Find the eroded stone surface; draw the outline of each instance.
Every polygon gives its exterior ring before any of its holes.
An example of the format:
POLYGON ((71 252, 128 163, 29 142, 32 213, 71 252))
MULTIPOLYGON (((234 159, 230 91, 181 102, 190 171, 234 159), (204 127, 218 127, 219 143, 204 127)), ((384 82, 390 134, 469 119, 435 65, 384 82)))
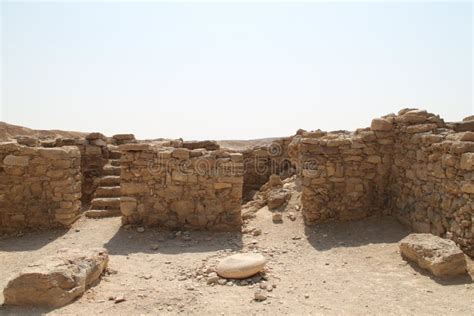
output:
POLYGON ((453 241, 429 234, 419 233, 421 234, 411 234, 403 239, 400 243, 400 252, 403 257, 418 264, 421 268, 426 269, 435 275, 440 277, 457 275, 466 273, 467 269, 466 265, 465 256, 461 250, 453 241))
POLYGON ((106 249, 96 248, 97 249, 83 250, 61 249, 56 255, 46 258, 28 266, 9 282, 4 290, 5 305, 36 306, 58 307, 66 305, 83 294, 89 286, 98 280, 108 263, 108 255, 106 249))

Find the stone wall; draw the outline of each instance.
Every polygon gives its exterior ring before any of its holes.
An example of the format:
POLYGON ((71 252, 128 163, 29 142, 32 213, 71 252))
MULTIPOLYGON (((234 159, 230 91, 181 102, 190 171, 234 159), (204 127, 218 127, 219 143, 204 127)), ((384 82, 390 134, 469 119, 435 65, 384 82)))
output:
POLYGON ((145 144, 129 144, 120 146, 122 152, 121 165, 121 209, 123 223, 149 226, 156 225, 176 229, 240 230, 241 224, 241 214, 240 214, 243 178, 243 158, 241 154, 222 151, 208 151, 204 149, 193 149, 164 147, 145 144))
MULTIPOLYGON (((392 166, 390 186, 391 206, 391 211, 399 220, 408 225, 416 232, 426 232, 451 239, 460 244, 466 253, 474 255, 474 176, 474 132, 457 132, 444 123, 440 118, 424 111, 401 111, 398 116, 387 117, 395 122, 396 139, 394 147, 394 162, 392 166)), ((453 126, 461 126, 459 123, 453 126)))
POLYGON ((102 133, 91 133, 79 142, 75 142, 81 153, 82 191, 82 202, 85 207, 89 205, 98 186, 98 180, 102 175, 103 169, 107 162, 110 156, 109 146, 107 143, 107 139, 102 133))
POLYGON ((326 133, 321 131, 301 133, 295 137, 289 147, 290 156, 296 160, 303 187, 302 198, 303 213, 307 225, 334 219, 339 220, 359 219, 376 213, 392 214, 418 232, 428 232, 452 239, 461 245, 466 253, 474 255, 474 174, 473 170, 474 158, 474 125, 472 120, 447 124, 438 116, 427 112, 414 109, 403 109, 397 115, 392 114, 373 120, 370 128, 360 129, 353 133, 345 132, 326 133))
POLYGON ((13 142, 0 143, 0 231, 8 232, 34 228, 47 228, 67 226, 77 219, 81 208, 81 192, 80 153, 77 147, 48 148, 24 146, 13 142))
POLYGON ((385 209, 388 205, 386 189, 392 158, 393 135, 392 131, 372 131, 368 129, 361 129, 354 133, 342 132, 333 133, 317 132, 306 132, 299 136, 292 146, 297 146, 298 159, 300 163, 298 167, 300 171, 302 188, 302 203, 305 221, 308 224, 330 220, 348 220, 362 218, 385 209))

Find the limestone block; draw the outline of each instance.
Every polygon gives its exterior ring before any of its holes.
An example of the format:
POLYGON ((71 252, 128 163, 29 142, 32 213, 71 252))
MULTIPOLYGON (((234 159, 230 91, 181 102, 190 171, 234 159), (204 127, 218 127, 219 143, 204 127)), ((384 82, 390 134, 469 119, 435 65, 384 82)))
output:
POLYGON ((84 293, 86 289, 96 282, 108 264, 108 255, 105 249, 76 250, 68 249, 62 249, 55 255, 41 260, 34 264, 31 264, 23 270, 15 277, 9 281, 4 291, 5 305, 60 307, 68 304, 84 293))
POLYGON ((131 195, 147 193, 149 190, 148 186, 144 183, 133 183, 123 182, 119 185, 121 185, 121 193, 124 195, 131 195))
POLYGON ((172 153, 172 157, 179 159, 189 159, 190 155, 190 151, 188 149, 180 148, 176 148, 172 153))
POLYGON ((474 194, 474 181, 470 181, 462 184, 461 188, 462 192, 468 193, 470 194, 474 194))
POLYGON ((393 125, 389 120, 382 118, 376 118, 372 120, 371 125, 371 130, 374 131, 390 131, 393 129, 393 125))
POLYGON ((418 264, 421 268, 426 269, 435 275, 441 277, 465 274, 467 271, 465 258, 463 253, 453 241, 445 239, 429 234, 410 234, 401 241, 399 245, 401 255, 408 260, 413 261, 418 264))
POLYGON ((9 155, 5 157, 3 161, 4 164, 10 166, 18 166, 25 167, 29 165, 29 160, 31 159, 27 156, 21 156, 9 155))
POLYGON ((460 162, 460 168, 466 170, 473 170, 474 168, 474 153, 466 153, 462 154, 460 162))
POLYGON ((136 211, 137 207, 137 201, 135 198, 125 197, 121 197, 120 204, 120 209, 122 214, 126 216, 130 216, 136 211))

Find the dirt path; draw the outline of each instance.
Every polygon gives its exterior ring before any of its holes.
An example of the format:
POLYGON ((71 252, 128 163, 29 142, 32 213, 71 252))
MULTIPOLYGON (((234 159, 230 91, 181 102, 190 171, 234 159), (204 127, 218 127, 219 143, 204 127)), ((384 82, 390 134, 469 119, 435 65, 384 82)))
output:
MULTIPOLYGON (((95 220, 82 218, 69 232, 49 232, 28 234, 24 236, 0 240, 0 289, 5 286, 10 276, 41 256, 48 255, 63 247, 84 248, 102 246, 110 251, 110 270, 117 273, 105 276, 99 284, 74 303, 56 310, 46 310, 0 307, 0 314, 35 314, 40 313, 78 315, 93 315, 97 314, 116 315, 161 314, 226 315, 246 314, 253 315, 286 314, 291 315, 320 314, 439 314, 474 315, 474 285, 469 277, 462 277, 447 282, 433 278, 403 261, 398 252, 397 242, 409 232, 392 218, 370 218, 359 222, 331 224, 306 229, 298 212, 296 222, 284 217, 284 224, 273 224, 269 210, 262 208, 248 226, 262 229, 262 234, 258 236, 251 234, 192 232, 178 236, 174 233, 147 228, 142 234, 133 229, 120 229, 120 218, 95 220), (252 301, 255 292, 263 282, 243 286, 238 282, 225 285, 208 285, 198 272, 214 264, 217 259, 231 252, 246 251, 255 249, 268 256, 267 284, 273 284, 277 287, 267 293, 268 299, 262 302, 252 301), (108 298, 122 295, 126 301, 116 304, 108 298)), ((4 299, 0 293, 0 303, 4 299)))

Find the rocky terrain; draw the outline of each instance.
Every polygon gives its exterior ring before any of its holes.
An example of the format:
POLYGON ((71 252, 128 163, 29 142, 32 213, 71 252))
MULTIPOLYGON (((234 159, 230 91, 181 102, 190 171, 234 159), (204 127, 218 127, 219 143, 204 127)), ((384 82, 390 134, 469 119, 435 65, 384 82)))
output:
MULTIPOLYGON (((42 309, 22 307, 0 307, 0 314, 34 314, 38 313, 79 315, 88 314, 158 314, 162 315, 191 314, 228 315, 247 314, 282 314, 291 315, 314 314, 442 314, 471 315, 474 302, 474 288, 471 277, 465 275, 446 280, 435 277, 402 259, 399 252, 398 242, 410 232, 392 218, 370 218, 354 223, 334 223, 308 228, 304 226, 301 214, 291 202, 282 212, 282 223, 273 223, 271 211, 265 206, 255 213, 255 217, 247 222, 243 233, 208 233, 122 227, 118 217, 98 220, 82 218, 68 231, 57 230, 0 239, 0 259, 3 268, 0 272, 0 287, 5 286, 9 277, 24 268, 31 259, 50 255, 64 247, 82 248, 103 247, 109 251, 109 268, 98 285, 89 289, 83 296, 73 303, 58 309, 42 309), (209 278, 218 261, 228 254, 257 251, 268 259, 265 273, 240 281, 209 278), (295 212, 294 221, 289 216, 289 212, 295 212)), ((473 264, 469 260, 469 268, 473 276, 473 264)))
POLYGON ((294 136, 246 141, 186 141, 182 139, 137 140, 133 134, 119 134, 108 137, 98 132, 87 134, 57 131, 36 131, 3 124, 0 146, 0 264, 0 314, 95 314, 208 314, 212 315, 269 314, 441 314, 472 315, 474 303, 474 214, 474 120, 468 117, 458 122, 446 122, 437 115, 419 109, 404 109, 372 120, 371 126, 351 132, 298 131, 294 136))

